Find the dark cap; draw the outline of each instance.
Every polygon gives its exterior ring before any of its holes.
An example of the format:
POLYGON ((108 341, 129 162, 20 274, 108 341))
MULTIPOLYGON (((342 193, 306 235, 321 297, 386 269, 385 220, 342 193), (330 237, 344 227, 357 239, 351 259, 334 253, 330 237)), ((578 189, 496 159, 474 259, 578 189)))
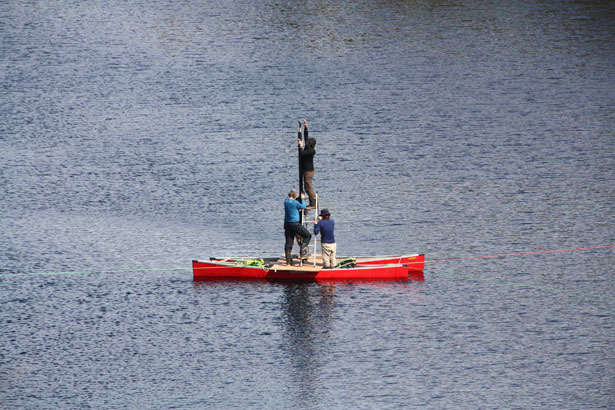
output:
POLYGON ((322 209, 320 213, 320 216, 324 217, 325 216, 330 216, 330 213, 328 209, 322 209))

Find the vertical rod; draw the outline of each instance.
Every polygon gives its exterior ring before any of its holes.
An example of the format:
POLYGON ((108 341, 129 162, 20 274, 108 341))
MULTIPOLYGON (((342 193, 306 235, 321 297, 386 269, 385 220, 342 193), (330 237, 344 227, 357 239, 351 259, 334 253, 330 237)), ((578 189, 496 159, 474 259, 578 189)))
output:
MULTIPOLYGON (((314 219, 317 219, 319 214, 319 202, 318 191, 316 191, 315 200, 315 210, 316 214, 314 215, 314 219)), ((317 243, 318 239, 317 235, 314 235, 314 253, 313 251, 314 266, 316 266, 316 259, 317 243)))
MULTIPOLYGON (((301 160, 301 156, 302 150, 301 146, 297 143, 298 149, 298 159, 299 181, 299 188, 298 190, 300 197, 303 191, 303 172, 301 160)), ((302 240, 298 236, 297 240, 299 247, 299 266, 302 266, 302 261, 301 248, 302 240)), ((302 140, 303 135, 302 128, 302 122, 299 120, 298 140, 302 140)), ((304 214, 303 210, 300 210, 300 224, 303 225, 304 223, 304 214)))
MULTIPOLYGON (((301 160, 301 156, 302 150, 298 143, 297 145, 298 149, 298 159, 299 181, 299 185, 298 192, 300 196, 303 191, 303 173, 301 160)), ((302 140, 302 134, 303 136, 302 128, 302 124, 299 120, 298 140, 302 140)), ((303 222, 302 216, 300 222, 303 222)))

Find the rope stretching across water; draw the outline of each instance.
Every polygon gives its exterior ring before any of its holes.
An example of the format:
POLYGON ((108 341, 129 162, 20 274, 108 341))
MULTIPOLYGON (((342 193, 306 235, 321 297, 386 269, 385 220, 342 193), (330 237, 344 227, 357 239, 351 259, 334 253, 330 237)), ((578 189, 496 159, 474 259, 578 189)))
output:
MULTIPOLYGON (((435 263, 470 260, 496 258, 500 258, 516 256, 523 256, 567 252, 593 250, 600 249, 615 248, 615 245, 604 245, 602 246, 595 246, 554 250, 549 250, 525 252, 491 255, 487 255, 455 258, 426 260, 424 264, 431 263, 435 263)), ((170 267, 166 268, 136 269, 101 270, 83 271, 36 272, 26 273, 8 273, 0 274, 0 278, 6 277, 27 276, 50 275, 77 274, 115 273, 147 272, 166 271, 190 271, 193 267, 170 267)), ((408 265, 422 263, 424 262, 407 262, 408 265)), ((219 267, 210 267, 215 269, 219 267)))
POLYGON ((480 259, 497 258, 509 257, 514 256, 522 256, 543 254, 563 252, 582 251, 586 250, 601 249, 611 248, 615 247, 615 245, 605 245, 603 246, 596 246, 577 248, 564 249, 554 250, 549 250, 528 252, 514 253, 493 255, 475 256, 471 257, 455 258, 435 260, 426 260, 425 263, 434 263, 455 261, 468 260, 480 259))

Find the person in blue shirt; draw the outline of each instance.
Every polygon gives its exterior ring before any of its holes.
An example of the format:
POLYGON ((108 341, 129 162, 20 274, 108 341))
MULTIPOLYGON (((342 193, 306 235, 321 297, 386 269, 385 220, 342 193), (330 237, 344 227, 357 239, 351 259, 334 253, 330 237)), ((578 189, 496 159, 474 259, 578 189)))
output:
POLYGON ((334 220, 330 218, 330 212, 326 209, 322 209, 318 218, 319 219, 314 220, 314 234, 316 235, 321 234, 321 246, 323 262, 323 268, 326 269, 334 268, 337 266, 336 255, 336 244, 334 235, 335 225, 334 220))
POLYGON ((294 239, 297 234, 300 238, 300 254, 302 258, 307 256, 309 243, 311 239, 311 234, 300 222, 300 210, 304 210, 306 206, 304 199, 306 195, 301 192, 300 201, 297 200, 298 194, 296 190, 291 190, 284 202, 285 214, 284 222, 285 242, 285 256, 287 265, 293 265, 291 253, 294 239))

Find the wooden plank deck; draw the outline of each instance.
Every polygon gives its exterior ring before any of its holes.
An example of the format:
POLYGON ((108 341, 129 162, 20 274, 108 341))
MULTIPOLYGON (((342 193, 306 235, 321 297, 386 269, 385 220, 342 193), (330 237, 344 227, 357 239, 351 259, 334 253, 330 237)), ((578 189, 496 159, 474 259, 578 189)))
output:
POLYGON ((284 257, 280 257, 269 269, 274 270, 289 270, 301 272, 316 272, 322 270, 323 264, 321 255, 310 255, 307 260, 304 260, 301 267, 298 255, 293 255, 293 266, 287 266, 286 261, 284 257), (316 258, 316 265, 314 265, 314 258, 316 258))
POLYGON ((288 266, 285 262, 282 264, 275 264, 268 268, 269 270, 280 271, 285 271, 308 272, 317 272, 322 270, 322 266, 317 266, 306 264, 300 266, 296 263, 292 266, 288 266))

